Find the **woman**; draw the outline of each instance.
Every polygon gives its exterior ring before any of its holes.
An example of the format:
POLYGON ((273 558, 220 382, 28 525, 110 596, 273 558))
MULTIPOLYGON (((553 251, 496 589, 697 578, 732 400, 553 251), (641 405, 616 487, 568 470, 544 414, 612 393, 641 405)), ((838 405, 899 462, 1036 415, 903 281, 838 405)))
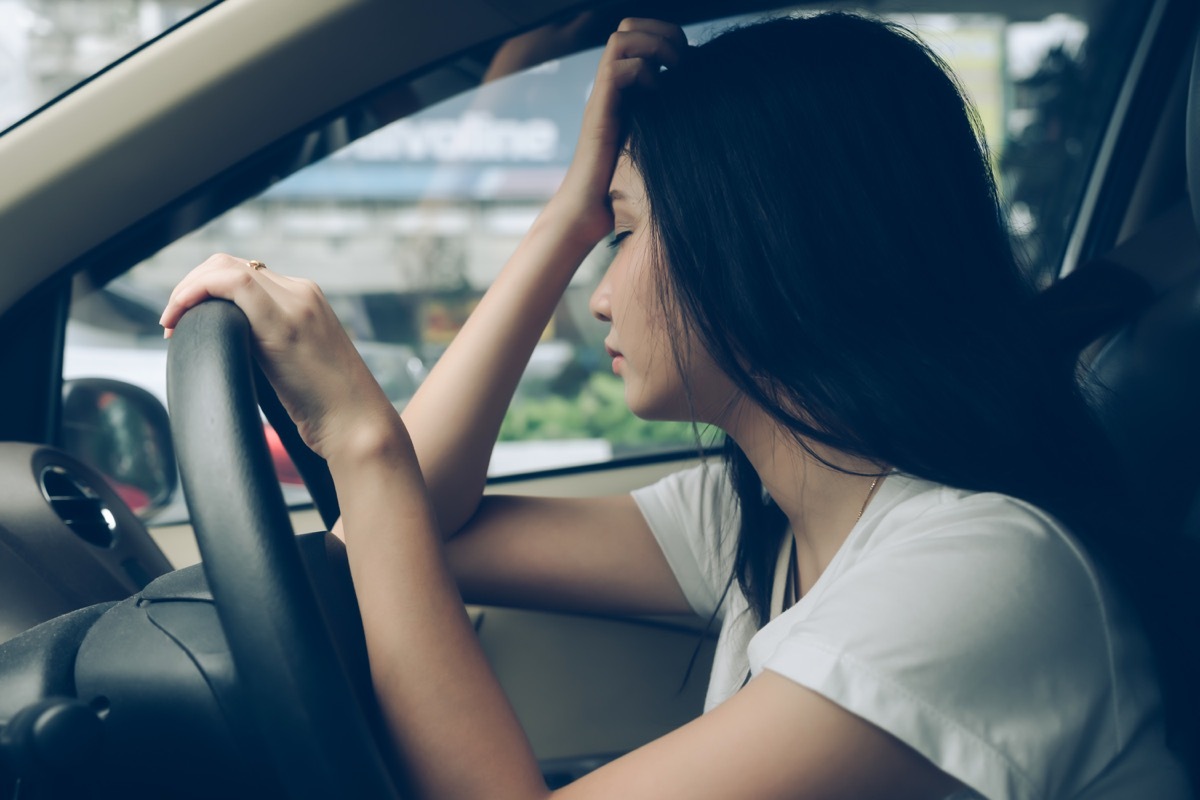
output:
POLYGON ((1115 583, 1096 566, 1136 555, 1116 533, 1122 509, 1109 455, 1066 374, 1045 347, 1003 227, 989 169, 963 100, 937 59, 901 28, 836 14, 737 29, 691 51, 677 26, 650 20, 625 20, 604 51, 574 161, 559 189, 411 404, 397 417, 316 287, 231 256, 214 256, 180 282, 162 318, 168 334, 185 309, 211 295, 233 300, 247 312, 265 369, 309 446, 326 458, 333 474, 378 697, 419 797, 540 798, 548 795, 521 729, 482 656, 460 598, 594 611, 717 615, 722 625, 705 716, 559 791, 567 797, 808 798, 1046 798, 1187 797, 1181 768, 1162 744, 1161 703, 1150 651, 1115 583), (727 433, 727 461, 686 472, 626 497, 564 500, 481 497, 490 448, 522 368, 580 260, 610 230, 616 255, 590 306, 612 328, 605 343, 635 414, 713 424, 727 433))

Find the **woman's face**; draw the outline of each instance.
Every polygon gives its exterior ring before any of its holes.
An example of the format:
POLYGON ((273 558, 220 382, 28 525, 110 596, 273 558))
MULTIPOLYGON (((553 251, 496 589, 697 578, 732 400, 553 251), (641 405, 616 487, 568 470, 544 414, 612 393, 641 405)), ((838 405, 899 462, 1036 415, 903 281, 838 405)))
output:
POLYGON ((634 413, 645 419, 693 420, 717 425, 735 394, 731 383, 692 334, 675 319, 669 319, 660 299, 660 290, 654 274, 653 231, 642 179, 626 155, 620 157, 609 189, 614 219, 613 246, 616 252, 607 273, 591 297, 590 308, 595 317, 612 325, 604 344, 613 361, 613 371, 625 381, 625 402, 634 413), (671 341, 679 332, 684 332, 684 341, 671 341), (686 373, 686 381, 679 368, 681 361, 686 373))

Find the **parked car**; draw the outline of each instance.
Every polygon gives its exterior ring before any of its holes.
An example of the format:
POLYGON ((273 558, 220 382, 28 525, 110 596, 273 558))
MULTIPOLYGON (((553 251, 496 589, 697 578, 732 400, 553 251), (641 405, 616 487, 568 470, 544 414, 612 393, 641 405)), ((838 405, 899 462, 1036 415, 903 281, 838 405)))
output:
MULTIPOLYGON (((162 551, 181 526, 148 528, 129 507, 175 491, 172 433, 145 393, 113 383, 81 410, 64 402, 64 376, 158 385, 164 351, 145 342, 136 368, 94 375, 102 356, 73 346, 130 351, 145 331, 134 327, 81 344, 86 306, 106 290, 162 292, 212 250, 236 252, 321 281, 371 366, 399 405, 439 354, 568 164, 599 44, 621 16, 661 16, 683 22, 692 37, 753 14, 807 13, 815 7, 758 0, 451 0, 437 4, 376 0, 223 0, 205 5, 145 0, 130 25, 158 18, 166 28, 95 74, 79 74, 19 111, 0 137, 0 370, 9 388, 0 395, 0 795, 36 790, 38 797, 392 796, 396 789, 371 692, 345 559, 320 536, 290 536, 288 513, 297 532, 326 527, 331 513, 256 477, 220 511, 245 517, 200 542, 208 573, 162 551), (140 431, 121 474, 69 432, 104 402, 127 404, 126 431, 140 431), (526 54, 517 71, 495 69, 505 41, 589 9, 597 15, 579 38, 526 54), (275 676, 265 692, 251 691, 246 675, 275 676)), ((1189 74, 1198 10, 1191 0, 877 0, 865 10, 896 17, 919 30, 955 67, 979 110, 1016 239, 1034 279, 1062 312, 1063 340, 1113 386, 1134 386, 1135 412, 1106 404, 1115 438, 1135 469, 1133 480, 1154 486, 1172 513, 1194 501, 1200 468, 1180 461, 1200 435, 1194 413, 1196 336, 1183 291, 1200 277, 1200 252, 1188 193, 1184 151, 1200 142, 1200 126, 1185 136, 1189 74), (1159 336, 1140 336, 1140 319, 1185 319, 1159 336)), ((712 642, 704 620, 585 617, 488 607, 470 609, 485 649, 554 785, 563 783, 699 714, 712 642)), ((585 302, 608 262, 600 250, 589 258, 556 314, 504 434, 547 461, 508 460, 490 485, 508 492, 585 495, 627 491, 694 462, 698 447, 690 428, 649 427, 612 403, 601 341, 585 302)), ((126 16, 52 11, 56 0, 6 0, 22 22, 0 38, 13 54, 35 40, 65 48, 52 23, 70 17, 80 43, 88 25, 111 26, 126 16)), ((209 471, 271 464, 255 411, 255 425, 209 451, 209 471)), ((101 413, 87 435, 117 436, 101 413)), ((216 415, 228 394, 201 394, 216 415)))

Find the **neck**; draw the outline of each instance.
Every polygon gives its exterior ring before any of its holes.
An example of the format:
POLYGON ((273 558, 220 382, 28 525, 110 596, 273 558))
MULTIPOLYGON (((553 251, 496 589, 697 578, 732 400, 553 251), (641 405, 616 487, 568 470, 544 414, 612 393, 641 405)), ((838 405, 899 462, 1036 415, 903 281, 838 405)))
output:
POLYGON ((846 539, 860 516, 877 481, 880 466, 812 442, 802 443, 761 409, 741 409, 730 415, 723 427, 747 456, 772 498, 786 516, 795 539, 801 592, 805 591, 822 573, 846 539))

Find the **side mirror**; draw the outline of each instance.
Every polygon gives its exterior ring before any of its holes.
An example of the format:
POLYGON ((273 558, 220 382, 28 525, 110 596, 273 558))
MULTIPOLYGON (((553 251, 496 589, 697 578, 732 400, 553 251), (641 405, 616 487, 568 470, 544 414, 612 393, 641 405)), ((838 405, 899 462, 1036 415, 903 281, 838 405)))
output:
POLYGON ((143 389, 117 380, 94 378, 65 380, 63 392, 62 448, 102 474, 121 498, 142 519, 147 519, 170 502, 179 483, 167 411, 160 400, 143 389))

